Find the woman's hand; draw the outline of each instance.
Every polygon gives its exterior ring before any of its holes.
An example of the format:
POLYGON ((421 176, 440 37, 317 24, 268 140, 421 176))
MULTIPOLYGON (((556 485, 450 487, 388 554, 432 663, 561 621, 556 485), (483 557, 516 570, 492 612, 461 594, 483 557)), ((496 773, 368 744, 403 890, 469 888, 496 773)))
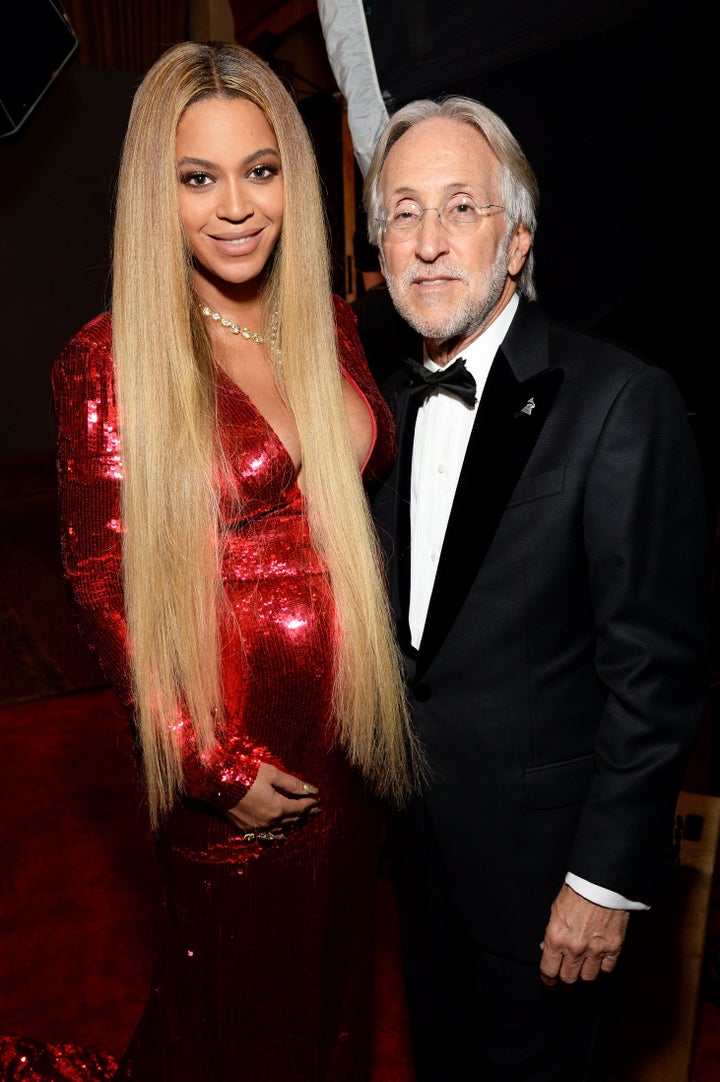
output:
POLYGON ((315 786, 265 763, 261 763, 255 781, 241 801, 225 814, 229 822, 245 834, 266 835, 261 840, 283 839, 288 830, 298 826, 308 818, 320 813, 318 791, 315 786))

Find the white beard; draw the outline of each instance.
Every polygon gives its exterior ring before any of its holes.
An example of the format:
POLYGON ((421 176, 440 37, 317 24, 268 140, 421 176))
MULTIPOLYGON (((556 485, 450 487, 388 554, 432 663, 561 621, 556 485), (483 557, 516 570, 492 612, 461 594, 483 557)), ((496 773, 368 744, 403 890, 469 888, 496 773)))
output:
MULTIPOLYGON (((505 285, 508 271, 507 243, 499 248, 494 261, 481 286, 480 296, 466 291, 455 309, 444 317, 438 314, 435 318, 431 312, 418 312, 409 299, 413 280, 428 269, 417 263, 400 275, 391 275, 385 272, 387 286, 394 304, 399 313, 423 338, 442 341, 454 338, 465 339, 474 336, 491 315, 499 300, 505 285)), ((440 275, 446 274, 470 286, 469 273, 461 266, 443 263, 432 269, 440 275)), ((434 303, 441 304, 443 300, 430 297, 424 302, 430 309, 434 303)))

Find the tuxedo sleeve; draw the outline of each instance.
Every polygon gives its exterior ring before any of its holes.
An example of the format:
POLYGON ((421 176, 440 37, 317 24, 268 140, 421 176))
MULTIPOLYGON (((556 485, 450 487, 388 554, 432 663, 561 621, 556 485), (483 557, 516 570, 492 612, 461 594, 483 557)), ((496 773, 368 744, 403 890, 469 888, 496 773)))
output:
POLYGON ((703 478, 697 448, 681 395, 670 377, 661 369, 644 366, 633 371, 610 407, 591 459, 583 515, 583 527, 597 639, 596 671, 608 694, 595 746, 596 773, 577 828, 568 869, 571 873, 632 899, 651 900, 671 862, 675 806, 687 760, 698 733, 707 703, 708 536, 703 478))

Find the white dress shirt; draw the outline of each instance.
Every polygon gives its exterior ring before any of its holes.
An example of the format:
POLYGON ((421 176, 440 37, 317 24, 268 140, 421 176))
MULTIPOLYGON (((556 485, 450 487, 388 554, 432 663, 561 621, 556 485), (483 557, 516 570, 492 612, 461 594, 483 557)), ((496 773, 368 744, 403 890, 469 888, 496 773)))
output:
MULTIPOLYGON (((409 611, 412 646, 419 647, 446 529, 477 408, 491 366, 498 348, 506 334, 518 304, 516 293, 494 322, 474 341, 450 359, 449 364, 461 355, 477 384, 476 405, 470 406, 454 395, 441 389, 430 394, 419 408, 414 436, 411 483, 410 523, 411 527, 411 577, 409 611)), ((433 371, 439 371, 441 367, 427 358, 424 365, 433 371)))
MULTIPOLYGON (((477 383, 476 403, 471 407, 454 395, 441 389, 430 394, 419 408, 414 437, 411 482, 410 522, 411 528, 411 573, 409 617, 412 644, 417 648, 420 644, 443 542, 478 403, 483 392, 487 376, 497 351, 509 328, 518 305, 518 297, 515 293, 499 316, 476 340, 449 359, 448 365, 461 355, 477 383)), ((607 908, 630 909, 648 909, 646 905, 634 901, 568 873, 565 882, 580 895, 607 908)), ((440 367, 427 357, 424 364, 432 371, 439 371, 440 367)))

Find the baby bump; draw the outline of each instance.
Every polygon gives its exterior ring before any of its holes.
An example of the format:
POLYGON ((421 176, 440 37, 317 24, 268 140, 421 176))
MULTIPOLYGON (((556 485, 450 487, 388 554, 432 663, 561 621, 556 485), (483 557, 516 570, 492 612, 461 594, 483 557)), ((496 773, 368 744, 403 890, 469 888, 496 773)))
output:
POLYGON ((293 770, 325 750, 333 738, 329 727, 334 666, 335 621, 333 600, 326 570, 301 532, 288 532, 270 544, 265 536, 261 542, 228 545, 223 568, 230 618, 223 654, 227 725, 238 724, 256 743, 268 745, 293 770))

